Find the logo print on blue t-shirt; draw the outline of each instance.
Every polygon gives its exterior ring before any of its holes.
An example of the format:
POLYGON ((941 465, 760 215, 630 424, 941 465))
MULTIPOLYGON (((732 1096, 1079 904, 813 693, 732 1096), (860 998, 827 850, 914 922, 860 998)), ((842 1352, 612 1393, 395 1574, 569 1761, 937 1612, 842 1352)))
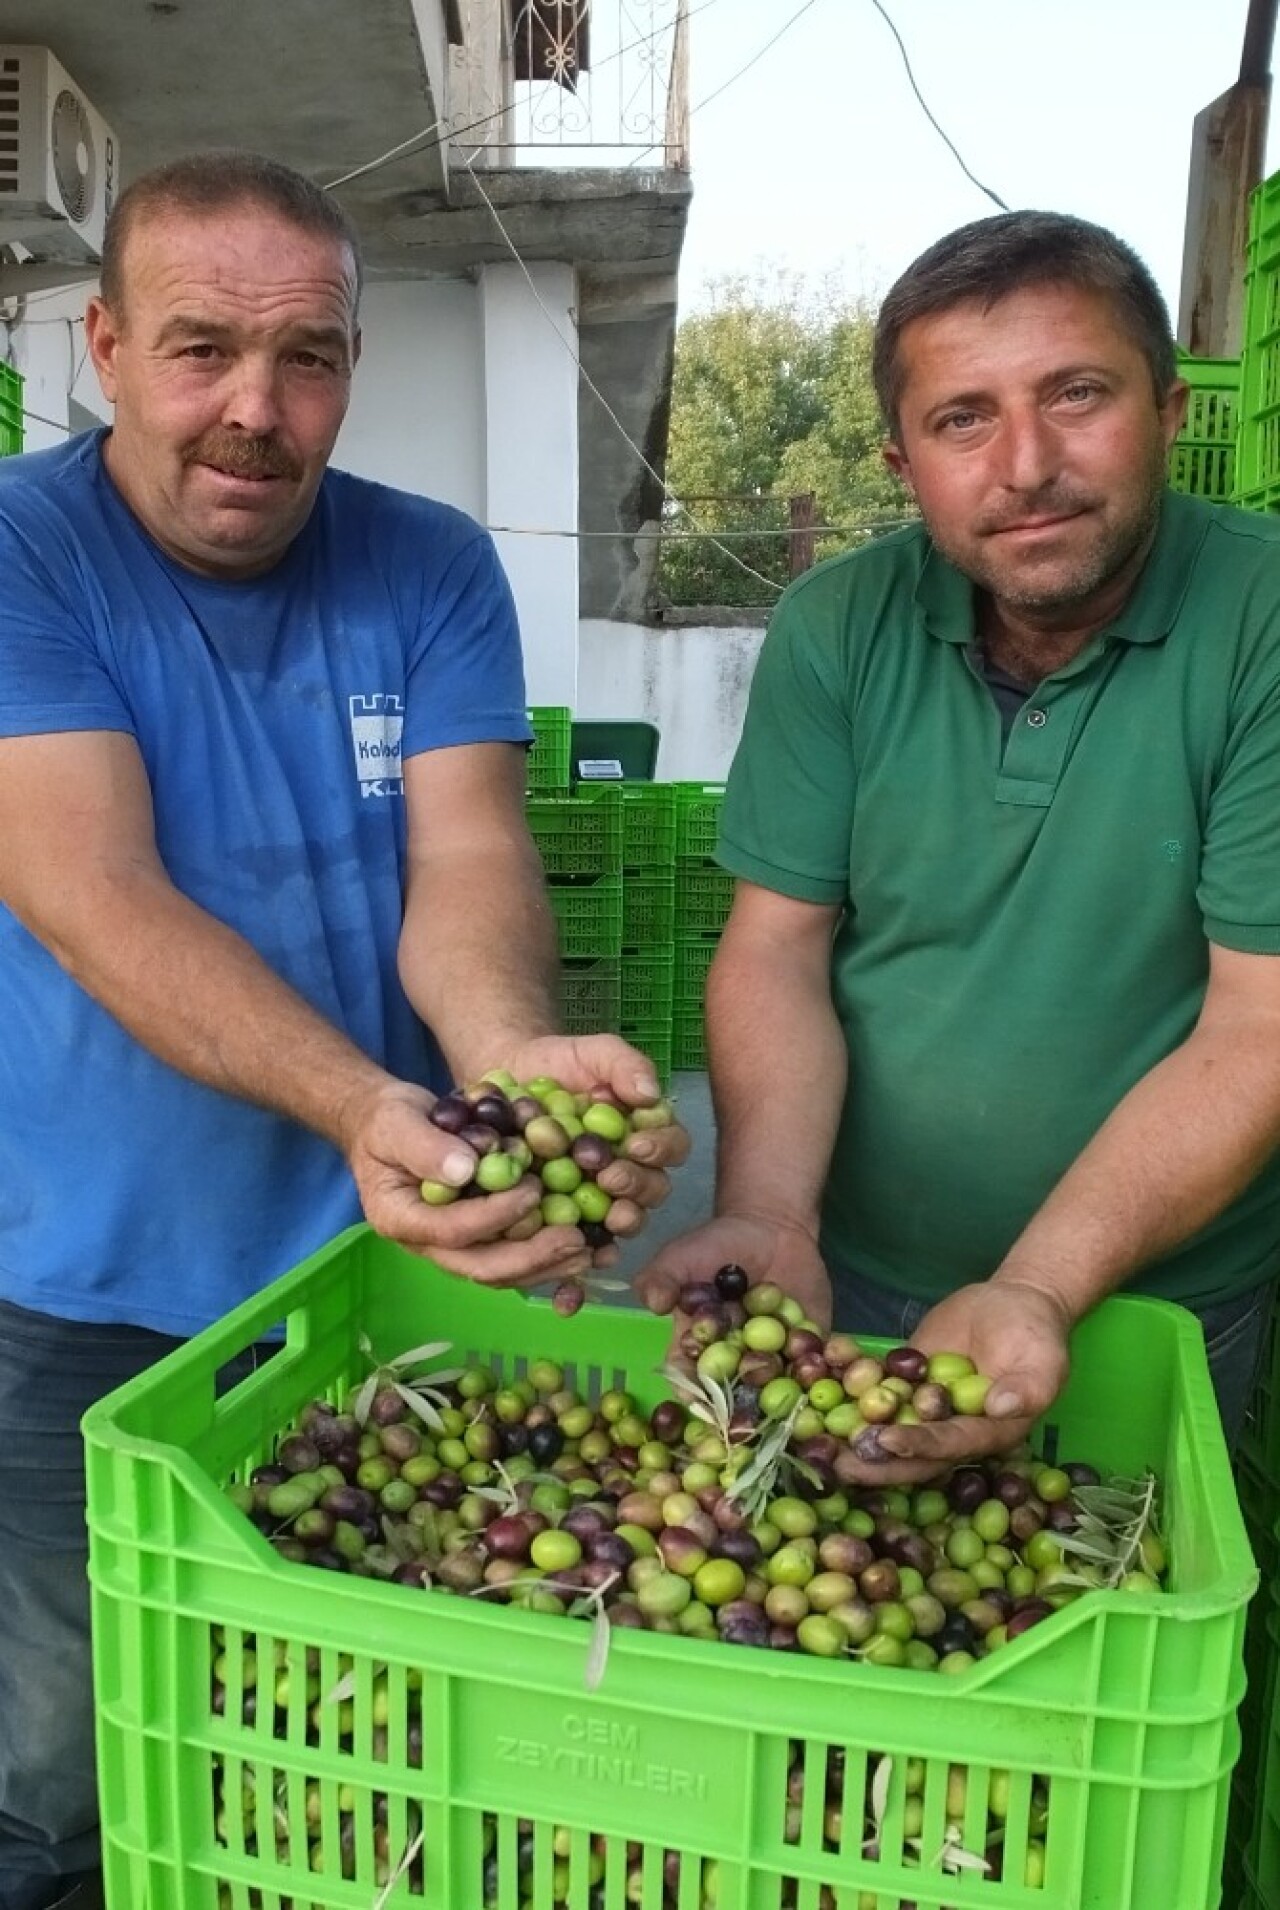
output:
POLYGON ((402 752, 403 700, 398 694, 387 694, 353 695, 349 698, 350 719, 357 774, 362 798, 403 794, 402 752))

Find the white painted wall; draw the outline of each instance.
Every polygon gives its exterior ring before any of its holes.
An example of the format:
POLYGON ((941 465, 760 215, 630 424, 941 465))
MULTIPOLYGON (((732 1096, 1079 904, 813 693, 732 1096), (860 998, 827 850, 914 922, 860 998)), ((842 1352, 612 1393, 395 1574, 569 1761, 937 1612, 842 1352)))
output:
POLYGON ((658 725, 660 741, 656 775, 659 780, 724 780, 741 731, 752 673, 764 633, 762 628, 657 628, 600 620, 583 620, 580 627, 580 653, 576 715, 598 718, 617 717, 642 718, 658 725))
POLYGON ((83 313, 95 286, 91 283, 31 296, 17 320, 9 325, 9 359, 24 378, 25 450, 39 450, 64 442, 70 429, 81 429, 94 419, 109 421, 110 414, 85 351, 83 313))
POLYGON ((336 448, 334 463, 356 474, 449 502, 483 520, 486 512, 483 410, 485 395, 480 297, 477 286, 460 278, 369 285, 362 300, 362 355, 353 377, 351 405, 336 448))
POLYGON ((487 517, 515 594, 524 638, 528 692, 532 703, 576 706, 578 699, 578 485, 576 275, 569 264, 536 264, 529 269, 534 286, 516 263, 485 266, 481 276, 484 340, 487 517))

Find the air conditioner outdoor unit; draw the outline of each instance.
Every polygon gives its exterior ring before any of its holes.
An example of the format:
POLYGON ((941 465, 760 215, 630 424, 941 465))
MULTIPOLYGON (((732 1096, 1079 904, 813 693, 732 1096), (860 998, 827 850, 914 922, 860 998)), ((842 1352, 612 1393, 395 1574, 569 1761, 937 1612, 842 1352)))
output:
POLYGON ((96 261, 100 255, 105 222, 117 190, 119 160, 115 134, 47 48, 34 45, 0 45, 0 245, 17 241, 36 259, 75 263, 96 261))

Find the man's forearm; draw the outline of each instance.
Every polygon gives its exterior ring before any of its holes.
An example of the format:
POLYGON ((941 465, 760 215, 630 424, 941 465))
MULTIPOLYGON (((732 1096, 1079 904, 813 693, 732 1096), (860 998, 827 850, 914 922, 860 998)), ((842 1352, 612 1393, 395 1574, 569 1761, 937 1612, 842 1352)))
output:
POLYGON ((761 939, 735 936, 731 922, 712 970, 707 993, 708 1046, 718 1134, 716 1207, 718 1213, 764 1212, 815 1233, 846 1086, 848 1055, 829 993, 829 942, 803 962, 781 940, 769 948, 761 939))
POLYGON ((1052 1290, 1074 1321, 1141 1268, 1177 1249, 1243 1193, 1280 1144, 1280 1046, 1274 1026, 1256 1029, 1239 1022, 1214 1032, 1198 1031, 1131 1088, 1016 1241, 995 1276, 1052 1290))
POLYGON ((355 1105, 391 1077, 270 969, 249 943, 153 872, 117 873, 81 893, 75 921, 45 935, 52 953, 80 985, 144 1047, 179 1072, 220 1091, 270 1109, 303 1124, 344 1150, 355 1105))
POLYGON ((528 1039, 560 1031, 558 936, 537 854, 517 838, 500 850, 488 852, 481 878, 466 854, 439 854, 414 878, 400 946, 399 972, 406 994, 443 1048, 456 1082, 465 1082, 498 1065, 528 1039))

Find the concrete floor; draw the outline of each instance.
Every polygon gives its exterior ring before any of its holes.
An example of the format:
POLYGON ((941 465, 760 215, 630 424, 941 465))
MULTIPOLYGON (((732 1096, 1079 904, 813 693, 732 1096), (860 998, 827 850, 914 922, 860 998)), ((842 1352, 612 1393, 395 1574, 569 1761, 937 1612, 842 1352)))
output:
MULTIPOLYGON (((617 1272, 622 1277, 633 1277, 663 1244, 709 1218, 712 1212, 715 1139, 714 1121, 706 1072, 680 1072, 673 1076, 671 1092, 679 1117, 693 1137, 693 1148, 688 1162, 673 1174, 671 1192, 666 1203, 653 1214, 643 1232, 623 1248, 617 1272)), ((629 1296, 618 1296, 626 1304, 629 1296)))

